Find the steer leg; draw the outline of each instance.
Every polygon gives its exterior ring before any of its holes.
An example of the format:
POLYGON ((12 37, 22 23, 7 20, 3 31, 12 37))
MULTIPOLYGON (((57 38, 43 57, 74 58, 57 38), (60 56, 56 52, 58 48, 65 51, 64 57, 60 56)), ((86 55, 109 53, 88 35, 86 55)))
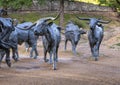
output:
POLYGON ((57 54, 56 56, 56 51, 54 51, 53 56, 53 70, 56 70, 56 58, 57 54))
POLYGON ((29 45, 26 41, 25 43, 25 46, 26 52, 29 52, 29 45))
POLYGON ((72 51, 74 55, 78 54, 76 52, 76 46, 74 42, 75 41, 71 41, 72 45, 72 51))
POLYGON ((44 47, 44 61, 46 62, 50 61, 48 60, 46 54, 47 56, 47 51, 44 47))
POLYGON ((4 56, 0 55, 0 69, 1 67, 1 63, 4 56))
POLYGON ((32 48, 30 54, 31 59, 33 56, 33 50, 35 53, 35 55, 34 59, 37 59, 38 54, 37 50, 36 45, 32 45, 32 48))
POLYGON ((33 56, 33 52, 35 48, 35 45, 32 45, 32 48, 30 52, 30 58, 34 57, 33 56))
POLYGON ((95 61, 98 61, 99 54, 99 50, 100 44, 101 43, 97 42, 94 48, 94 53, 95 61))
POLYGON ((16 50, 16 54, 17 58, 16 56, 18 62, 19 59, 19 56, 18 49, 16 50))
POLYGON ((4 50, 3 52, 0 52, 0 69, 1 67, 1 63, 3 58, 5 54, 4 50))
POLYGON ((34 59, 37 59, 38 54, 37 47, 35 47, 34 52, 35 50, 35 55, 34 59))
POLYGON ((18 49, 16 49, 12 48, 12 58, 17 62, 19 57, 18 53, 18 49), (16 56, 17 56, 17 57, 16 58, 16 56))
POLYGON ((56 62, 58 62, 58 47, 60 46, 57 46, 56 51, 56 62))
POLYGON ((90 40, 89 43, 92 55, 94 58, 94 46, 92 42, 90 40))
POLYGON ((52 53, 54 52, 50 51, 49 54, 50 56, 49 63, 52 64, 52 53))
POLYGON ((8 49, 4 50, 6 51, 6 62, 9 67, 11 67, 10 56, 10 50, 8 49))
POLYGON ((33 56, 33 47, 30 52, 30 58, 34 57, 33 56))
POLYGON ((64 50, 66 51, 67 47, 66 49, 68 40, 66 38, 65 42, 65 46, 64 50))

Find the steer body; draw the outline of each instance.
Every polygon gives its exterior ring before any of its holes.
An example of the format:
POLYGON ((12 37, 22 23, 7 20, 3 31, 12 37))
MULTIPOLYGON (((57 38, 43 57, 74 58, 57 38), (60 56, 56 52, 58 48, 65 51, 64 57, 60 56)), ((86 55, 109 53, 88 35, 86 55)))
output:
POLYGON ((9 39, 10 39, 11 43, 13 43, 16 47, 17 48, 13 49, 14 53, 13 54, 13 58, 15 58, 16 57, 15 54, 16 52, 17 58, 18 59, 19 58, 18 51, 18 43, 20 45, 25 42, 29 44, 30 47, 32 47, 30 54, 30 57, 33 57, 33 52, 34 50, 35 54, 34 58, 36 59, 38 55, 37 48, 37 39, 38 37, 34 35, 34 33, 33 29, 24 29, 27 27, 33 24, 29 22, 25 22, 25 23, 19 25, 18 23, 18 26, 14 29, 16 30, 12 32, 9 39))
POLYGON ((99 48, 101 43, 103 39, 104 34, 102 33, 104 33, 103 26, 101 25, 96 25, 94 29, 90 29, 88 33, 89 44, 90 46, 93 57, 95 57, 95 60, 98 60, 99 54, 99 48))
POLYGON ((80 39, 81 35, 81 34, 85 34, 86 32, 85 31, 81 29, 76 25, 72 22, 70 22, 66 25, 65 34, 65 49, 66 51, 67 42, 70 41, 72 45, 72 51, 76 56, 76 47, 80 39))
POLYGON ((41 19, 37 22, 36 27, 34 31, 36 35, 38 35, 42 36, 44 49, 44 59, 46 63, 48 60, 46 57, 47 52, 49 52, 50 58, 49 62, 52 63, 52 57, 53 59, 53 69, 56 70, 56 63, 58 60, 58 49, 61 38, 60 31, 60 27, 59 27, 55 24, 51 22, 52 23, 47 23, 47 20, 50 18, 46 19, 41 20, 43 19, 41 19))

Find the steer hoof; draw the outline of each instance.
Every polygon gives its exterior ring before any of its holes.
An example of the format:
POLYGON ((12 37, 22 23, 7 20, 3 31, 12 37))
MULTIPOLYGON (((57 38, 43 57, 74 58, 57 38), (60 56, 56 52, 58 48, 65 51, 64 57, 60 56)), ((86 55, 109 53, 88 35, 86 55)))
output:
POLYGON ((37 56, 35 56, 34 59, 37 59, 37 56))
POLYGON ((58 62, 58 59, 56 59, 56 62, 58 62))
POLYGON ((49 61, 49 64, 52 64, 52 61, 49 61))
POLYGON ((30 58, 34 57, 30 55, 30 58))
POLYGON ((53 70, 57 70, 57 68, 53 68, 53 70))
POLYGON ((6 62, 9 68, 10 66, 11 68, 11 64, 10 60, 6 60, 6 62))
POLYGON ((43 60, 46 62, 47 62, 50 60, 48 59, 43 60))
POLYGON ((12 58, 15 60, 16 63, 18 60, 19 59, 13 56, 12 58))
POLYGON ((98 61, 98 58, 95 58, 95 61, 98 61))

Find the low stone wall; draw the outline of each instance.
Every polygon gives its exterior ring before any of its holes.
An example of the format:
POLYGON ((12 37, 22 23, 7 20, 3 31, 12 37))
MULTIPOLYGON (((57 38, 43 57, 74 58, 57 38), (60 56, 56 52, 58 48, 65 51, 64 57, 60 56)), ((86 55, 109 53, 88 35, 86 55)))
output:
MULTIPOLYGON (((103 6, 99 6, 97 5, 91 4, 80 2, 65 2, 64 5, 65 6, 64 9, 65 13, 90 13, 95 14, 93 13, 98 14, 102 14, 103 16, 103 12, 105 16, 116 16, 116 13, 114 12, 113 11, 110 7, 103 6)), ((24 12, 31 11, 47 12, 54 12, 59 11, 60 5, 59 1, 49 2, 48 0, 44 5, 40 5, 36 3, 34 3, 32 7, 28 8, 22 8, 20 11, 24 12)))

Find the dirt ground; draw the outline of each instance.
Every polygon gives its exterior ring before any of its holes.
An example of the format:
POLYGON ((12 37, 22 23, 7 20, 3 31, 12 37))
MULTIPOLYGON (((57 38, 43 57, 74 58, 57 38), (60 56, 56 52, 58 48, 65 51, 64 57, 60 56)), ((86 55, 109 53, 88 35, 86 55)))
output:
POLYGON ((38 41, 38 47, 39 55, 38 59, 35 59, 29 58, 29 54, 25 52, 24 46, 19 46, 20 54, 20 60, 17 62, 13 62, 15 61, 11 59, 12 61, 12 66, 11 68, 7 67, 6 63, 3 61, 1 65, 0 72, 0 85, 120 85, 120 64, 119 66, 120 60, 120 51, 119 47, 114 45, 120 41, 118 38, 119 38, 120 30, 118 33, 118 31, 120 28, 120 27, 117 27, 117 28, 109 30, 110 31, 105 31, 105 36, 100 48, 100 56, 99 61, 95 62, 91 56, 91 54, 88 42, 86 35, 82 36, 81 35, 81 39, 77 47, 77 56, 74 56, 71 51, 71 45, 69 42, 67 46, 67 51, 64 51, 64 36, 62 36, 62 40, 60 44, 59 51, 59 61, 57 64, 57 70, 52 70, 52 65, 49 64, 44 62, 43 59, 43 49, 41 41, 42 40, 38 41))

